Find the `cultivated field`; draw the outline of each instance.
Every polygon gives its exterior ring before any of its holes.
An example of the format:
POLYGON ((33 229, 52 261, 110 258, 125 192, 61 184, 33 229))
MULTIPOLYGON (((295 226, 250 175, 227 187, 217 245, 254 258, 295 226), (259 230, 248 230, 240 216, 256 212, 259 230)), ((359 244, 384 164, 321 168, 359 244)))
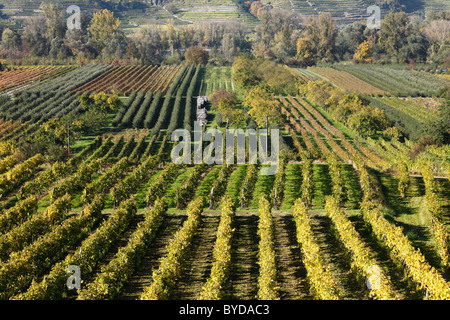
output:
MULTIPOLYGON (((196 118, 196 98, 218 89, 235 90, 230 68, 190 65, 172 67, 87 65, 19 90, 11 96, 0 96, 0 299, 93 299, 352 299, 450 299, 448 220, 450 216, 449 148, 428 147, 417 157, 411 158, 412 142, 383 137, 363 138, 333 120, 322 106, 313 104, 303 96, 279 95, 272 98, 278 102, 284 149, 275 175, 261 175, 261 164, 174 164, 169 157, 172 149, 171 133, 178 128, 191 129, 196 118), (67 160, 51 162, 39 153, 28 157, 15 152, 48 120, 70 114, 83 114, 78 97, 83 92, 113 91, 121 91, 124 105, 111 115, 111 120, 99 135, 78 137, 71 147, 72 153, 67 160), (67 288, 68 266, 80 267, 83 282, 79 291, 67 288)), ((345 71, 325 68, 303 72, 305 82, 318 80, 314 73, 321 74, 338 86, 375 95, 375 100, 416 119, 434 119, 439 116, 430 101, 425 108, 421 101, 392 97, 393 90, 402 89, 395 82, 383 87, 357 73, 359 67, 344 67, 345 71), (354 81, 357 87, 345 87, 351 77, 354 81), (380 97, 387 90, 392 96, 380 97)), ((422 90, 436 78, 424 76, 422 90)), ((214 123, 214 113, 209 113, 206 130, 214 123)), ((386 67, 380 67, 373 72, 381 77, 386 67)), ((402 70, 392 69, 392 74, 404 75, 402 70)), ((34 75, 35 67, 22 70, 34 75)), ((414 89, 410 82, 401 90, 414 89)), ((7 90, 23 86, 19 82, 7 90)))
POLYGON ((445 78, 435 76, 422 71, 406 70, 398 66, 394 67, 377 65, 378 66, 350 65, 343 66, 337 65, 335 68, 349 73, 370 84, 395 96, 405 97, 412 96, 421 96, 426 97, 435 95, 436 91, 449 83, 445 78))

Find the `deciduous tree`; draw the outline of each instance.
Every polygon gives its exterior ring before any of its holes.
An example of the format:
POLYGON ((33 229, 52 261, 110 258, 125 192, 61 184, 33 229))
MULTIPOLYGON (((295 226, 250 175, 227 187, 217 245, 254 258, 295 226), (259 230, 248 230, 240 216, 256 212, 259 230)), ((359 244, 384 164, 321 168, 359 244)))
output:
POLYGON ((20 44, 20 37, 18 33, 8 28, 3 29, 2 38, 2 43, 1 41, 2 46, 6 49, 18 49, 18 48, 20 44))
POLYGON ((379 42, 382 48, 390 55, 395 58, 398 63, 399 61, 401 50, 407 43, 407 39, 410 35, 412 31, 412 27, 409 23, 408 15, 404 12, 398 12, 396 13, 390 13, 385 17, 381 23, 381 26, 379 42))
POLYGON ((111 40, 116 34, 121 23, 120 19, 115 17, 113 12, 107 9, 102 10, 94 13, 89 29, 91 36, 92 40, 98 44, 102 48, 106 45, 107 41, 111 40))
POLYGON ((353 113, 348 120, 349 127, 354 130, 359 134, 365 137, 373 135, 377 133, 377 131, 384 131, 389 125, 386 116, 383 111, 377 108, 373 108, 369 106, 366 106, 358 112, 353 113))
POLYGON ((318 17, 314 16, 309 18, 305 36, 312 44, 317 60, 323 60, 321 61, 331 62, 335 60, 337 31, 337 28, 330 14, 321 13, 318 17))
POLYGON ((228 125, 233 126, 244 120, 245 118, 244 114, 242 110, 237 108, 236 104, 231 100, 223 98, 219 100, 217 107, 217 111, 221 114, 223 118, 227 123, 228 125))
POLYGON ((85 94, 81 95, 79 99, 81 104, 85 110, 94 110, 104 112, 108 112, 118 110, 122 105, 122 103, 118 96, 114 94, 107 94, 103 92, 99 92, 99 93, 92 95, 85 94))
POLYGON ((49 42, 50 42, 57 37, 59 38, 63 38, 66 30, 66 26, 62 7, 58 3, 54 4, 52 3, 42 5, 43 13, 46 19, 46 35, 49 42))
POLYGON ((203 65, 207 64, 209 58, 209 54, 206 50, 202 48, 197 46, 193 46, 188 49, 185 53, 185 58, 187 63, 192 64, 203 64, 203 65))
POLYGON ((354 55, 354 61, 358 63, 367 63, 373 61, 373 50, 372 45, 367 41, 363 41, 358 47, 354 55))
POLYGON ((249 108, 248 114, 252 117, 260 128, 266 127, 266 115, 268 118, 270 123, 279 123, 279 114, 280 104, 277 100, 273 99, 270 93, 260 87, 254 87, 245 98, 243 104, 245 107, 249 108))
POLYGON ((297 50, 296 58, 301 61, 299 62, 304 66, 310 66, 314 65, 316 57, 316 54, 314 46, 312 42, 307 38, 302 37, 297 40, 296 46, 297 50))
POLYGON ((22 43, 24 51, 33 56, 44 56, 48 54, 48 42, 46 36, 46 21, 45 17, 41 16, 33 16, 26 19, 24 30, 22 34, 22 43))
POLYGON ((70 49, 66 46, 62 39, 58 37, 56 37, 51 41, 49 53, 49 57, 53 59, 64 59, 68 57, 71 53, 70 49))

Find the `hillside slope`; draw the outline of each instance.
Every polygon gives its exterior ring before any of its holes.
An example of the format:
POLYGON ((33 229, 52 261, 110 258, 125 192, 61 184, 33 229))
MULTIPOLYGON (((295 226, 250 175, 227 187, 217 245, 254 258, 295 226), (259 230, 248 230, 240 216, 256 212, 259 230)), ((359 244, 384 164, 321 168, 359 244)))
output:
MULTIPOLYGON (((131 31, 145 25, 160 23, 165 24, 168 18, 174 18, 177 24, 187 24, 208 21, 218 21, 235 20, 246 23, 253 28, 258 24, 258 20, 242 8, 238 6, 234 0, 167 0, 163 4, 154 5, 160 1, 152 0, 145 1, 139 0, 126 3, 117 1, 96 1, 86 0, 77 4, 83 12, 90 13, 105 8, 112 10, 122 21, 122 27, 131 31), (177 10, 171 14, 166 8, 169 3, 177 10)), ((320 13, 330 13, 339 25, 351 23, 356 20, 368 18, 367 9, 374 1, 366 0, 260 0, 263 4, 288 10, 304 16, 316 15, 320 13)), ((37 0, 0 0, 0 16, 4 19, 22 20, 30 16, 41 13, 40 7, 43 1, 37 0)), ((443 10, 450 11, 450 0, 414 0, 404 2, 408 13, 423 15, 432 10, 438 11, 443 10)), ((63 7, 67 7, 74 2, 66 0, 59 0, 63 7)), ((387 10, 383 8, 382 13, 386 14, 387 10)))

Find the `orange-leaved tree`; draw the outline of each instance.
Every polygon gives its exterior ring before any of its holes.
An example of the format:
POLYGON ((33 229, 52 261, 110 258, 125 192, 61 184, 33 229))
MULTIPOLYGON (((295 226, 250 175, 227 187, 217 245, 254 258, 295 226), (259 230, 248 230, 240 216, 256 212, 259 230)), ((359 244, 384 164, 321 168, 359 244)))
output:
POLYGON ((359 45, 355 52, 354 57, 354 61, 357 63, 368 63, 373 61, 373 49, 371 44, 366 40, 359 45))

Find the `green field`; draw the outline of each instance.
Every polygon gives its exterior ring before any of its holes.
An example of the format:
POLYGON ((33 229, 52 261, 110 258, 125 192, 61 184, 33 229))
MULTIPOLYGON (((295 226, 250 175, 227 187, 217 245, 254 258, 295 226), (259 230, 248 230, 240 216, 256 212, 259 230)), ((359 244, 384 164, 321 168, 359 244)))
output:
MULTIPOLYGON (((449 233, 450 186, 445 151, 427 149, 417 158, 410 157, 413 143, 375 137, 366 140, 333 118, 322 106, 313 104, 303 96, 274 96, 286 110, 279 112, 283 124, 290 124, 292 132, 281 126, 281 135, 288 152, 275 175, 261 175, 262 166, 250 164, 228 164, 176 165, 169 160, 173 144, 168 133, 179 127, 192 127, 195 116, 195 97, 220 89, 232 89, 231 67, 184 65, 178 69, 164 94, 132 90, 128 97, 122 97, 123 107, 109 114, 103 127, 96 134, 73 137, 70 160, 58 162, 35 155, 3 149, 0 159, 0 260, 0 295, 2 299, 99 299, 160 299, 193 300, 203 295, 217 295, 223 299, 263 299, 267 294, 286 300, 319 299, 362 300, 390 298, 401 299, 443 299, 450 289, 446 243, 440 240, 449 233), (366 262, 377 266, 386 277, 383 291, 368 290, 364 279, 367 269, 366 262), (60 266, 76 264, 83 268, 82 290, 74 291, 67 288, 65 275, 60 266), (398 166, 398 159, 405 159, 407 166, 406 183, 403 174, 398 166), (432 271, 439 287, 433 287, 427 278, 432 271), (217 264, 227 277, 211 272, 217 264), (222 284, 214 289, 205 285, 216 281, 222 284), (316 252, 315 260, 308 256, 308 252, 316 252), (295 145, 293 131, 300 143, 295 145), (18 277, 7 276, 13 271, 18 277)), ((39 126, 26 126, 34 121, 47 121, 50 115, 63 112, 80 116, 84 113, 74 93, 86 83, 95 83, 112 68, 102 65, 89 65, 18 91, 13 98, 0 99, 0 142, 14 141, 15 145, 25 150, 30 137, 40 132, 39 126)), ((429 115, 430 120, 437 118, 431 100, 414 100, 390 96, 373 98, 394 110, 418 120, 429 115), (430 109, 420 106, 426 101, 430 109)), ((209 109, 207 128, 225 129, 216 119, 218 111, 209 109)), ((390 73, 404 75, 404 71, 393 67, 390 73)), ((436 78, 431 76, 421 79, 429 84, 436 78)), ((314 73, 299 69, 305 76, 314 77, 314 73)), ((387 67, 374 69, 381 74, 387 67)), ((413 88, 412 83, 407 81, 405 87, 413 88)), ((128 67, 118 70, 134 70, 128 67)))

